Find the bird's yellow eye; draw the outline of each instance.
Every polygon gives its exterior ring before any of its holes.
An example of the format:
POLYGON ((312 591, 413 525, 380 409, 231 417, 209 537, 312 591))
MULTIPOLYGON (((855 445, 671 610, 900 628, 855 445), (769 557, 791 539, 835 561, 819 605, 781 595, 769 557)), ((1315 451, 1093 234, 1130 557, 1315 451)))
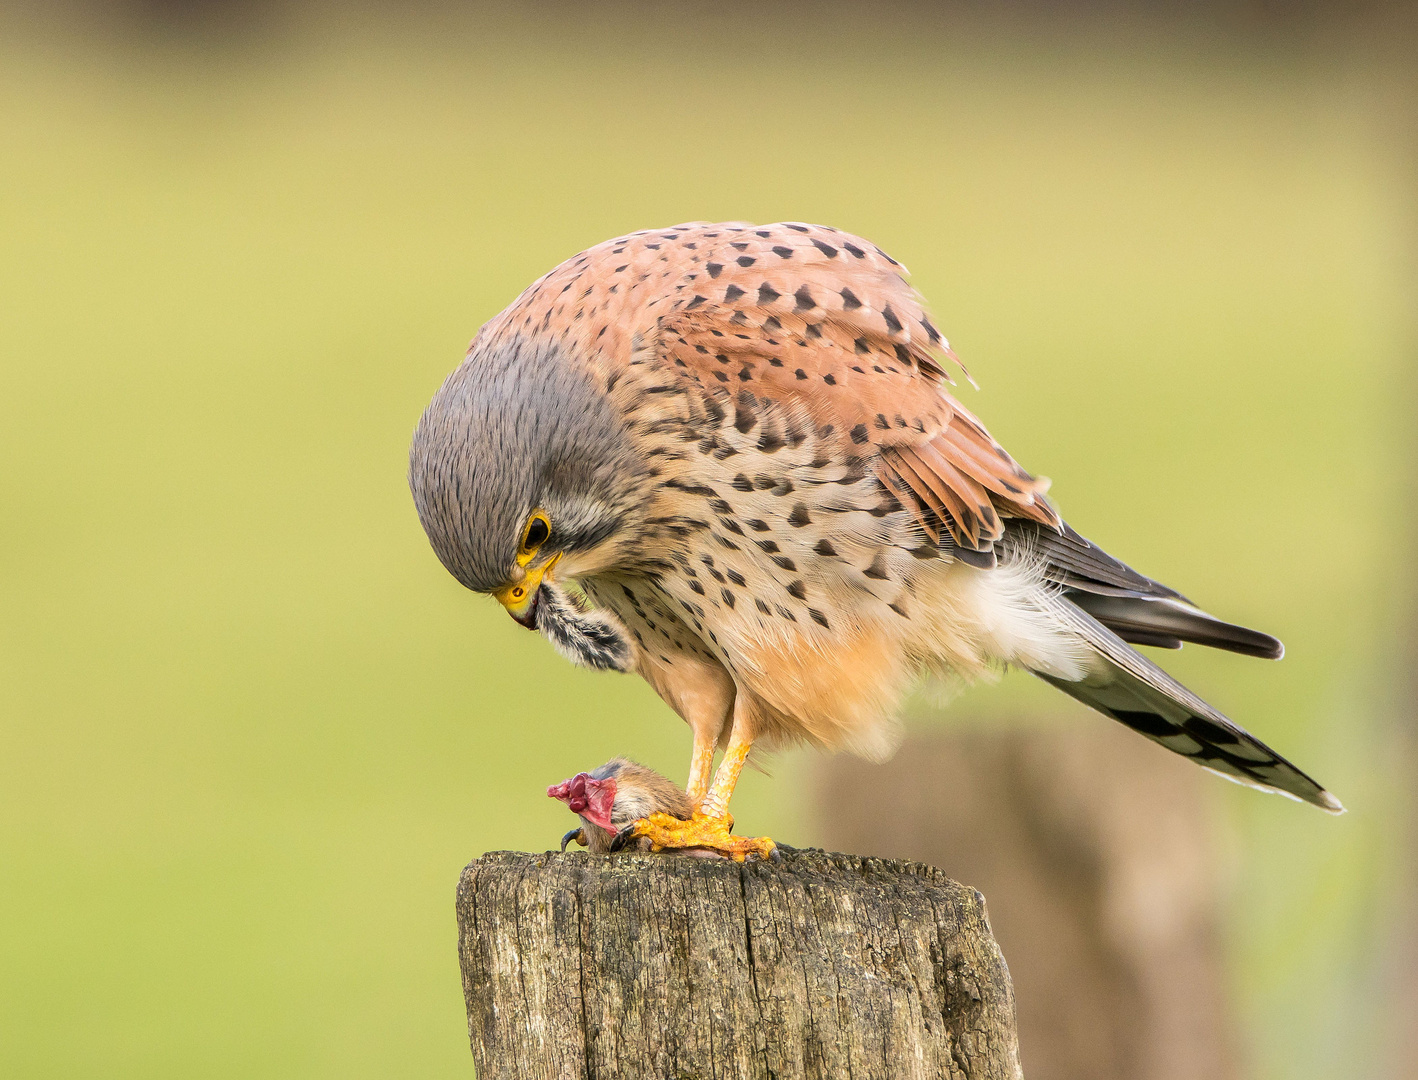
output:
POLYGON ((511 597, 515 600, 521 600, 525 595, 525 589, 520 586, 514 586, 511 591, 511 597))
POLYGON ((550 535, 550 520, 543 511, 537 510, 532 513, 524 527, 522 538, 519 546, 518 563, 524 565, 530 561, 550 535))

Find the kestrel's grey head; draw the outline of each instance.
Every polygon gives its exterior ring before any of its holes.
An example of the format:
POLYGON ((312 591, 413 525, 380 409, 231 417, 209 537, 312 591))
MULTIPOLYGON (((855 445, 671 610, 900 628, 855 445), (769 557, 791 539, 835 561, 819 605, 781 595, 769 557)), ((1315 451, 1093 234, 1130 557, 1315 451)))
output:
POLYGON ((434 397, 416 429, 410 452, 409 482, 421 522, 442 564, 467 588, 493 594, 521 624, 543 631, 559 648, 593 667, 623 667, 630 651, 606 618, 588 612, 554 585, 553 569, 575 574, 634 534, 633 517, 644 472, 610 403, 577 366, 563 362, 554 343, 527 344, 516 338, 491 348, 475 348, 434 397))

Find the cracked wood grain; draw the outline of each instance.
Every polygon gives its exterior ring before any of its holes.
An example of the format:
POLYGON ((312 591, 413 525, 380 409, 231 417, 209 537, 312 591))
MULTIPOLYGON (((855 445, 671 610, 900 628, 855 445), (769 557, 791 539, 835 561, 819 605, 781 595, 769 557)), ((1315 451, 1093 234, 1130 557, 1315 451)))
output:
POLYGON ((1020 1078, 1012 987, 979 894, 925 865, 817 852, 786 853, 783 865, 751 865, 678 857, 492 852, 470 863, 461 877, 457 898, 460 958, 473 1054, 481 1080, 599 1080, 616 1077, 686 1080, 779 1080, 937 1078, 1020 1078))

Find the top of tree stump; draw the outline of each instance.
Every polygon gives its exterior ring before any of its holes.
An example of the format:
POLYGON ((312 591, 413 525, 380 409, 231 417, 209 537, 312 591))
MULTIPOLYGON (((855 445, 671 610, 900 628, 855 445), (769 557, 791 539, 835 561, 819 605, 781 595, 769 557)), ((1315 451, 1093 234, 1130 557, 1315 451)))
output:
POLYGON ((786 853, 780 864, 747 864, 679 856, 487 853, 464 869, 457 896, 462 968, 472 1044, 480 1077, 752 1077, 756 1078, 1019 1077, 1012 991, 1005 963, 990 932, 982 895, 926 865, 802 850, 786 853))

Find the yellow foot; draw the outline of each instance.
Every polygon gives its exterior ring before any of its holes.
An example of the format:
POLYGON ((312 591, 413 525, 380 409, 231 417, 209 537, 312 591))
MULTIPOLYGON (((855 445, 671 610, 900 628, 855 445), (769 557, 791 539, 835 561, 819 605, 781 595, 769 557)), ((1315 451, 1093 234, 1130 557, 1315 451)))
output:
POLYGON ((766 837, 750 838, 732 836, 730 832, 733 822, 732 816, 712 817, 696 811, 688 821, 663 813, 654 813, 623 828, 612 843, 611 850, 618 851, 642 839, 648 840, 649 851, 659 852, 667 849, 699 854, 712 854, 742 862, 748 857, 778 861, 782 859, 773 840, 766 837))

